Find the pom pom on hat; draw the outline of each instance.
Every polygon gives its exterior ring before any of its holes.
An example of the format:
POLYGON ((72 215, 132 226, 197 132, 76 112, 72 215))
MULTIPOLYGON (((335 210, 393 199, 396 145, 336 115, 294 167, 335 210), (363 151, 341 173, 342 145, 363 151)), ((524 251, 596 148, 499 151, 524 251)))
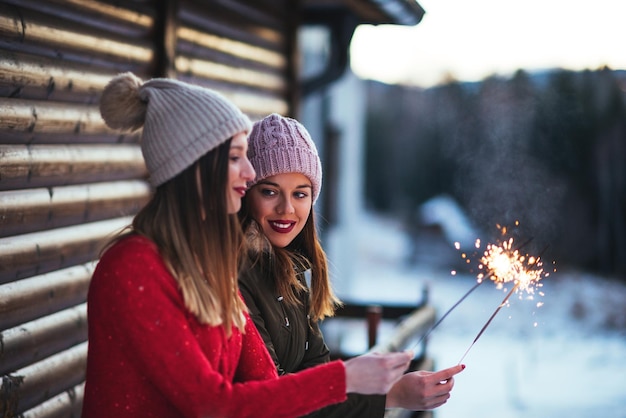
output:
POLYGON ((119 75, 110 81, 105 88, 100 101, 100 109, 101 115, 107 125, 113 129, 128 130, 134 130, 140 128, 144 123, 147 106, 146 102, 141 100, 139 93, 142 81, 132 73, 124 73, 119 75))
POLYGON ((248 185, 251 186, 268 177, 279 174, 288 173, 300 173, 306 176, 312 183, 312 202, 315 203, 320 194, 322 179, 322 171, 321 164, 316 147, 308 132, 304 126, 294 119, 272 113, 254 124, 248 139, 249 145, 248 156, 257 174, 255 180, 248 185))
POLYGON ((100 102, 100 112, 107 125, 113 129, 134 130, 143 127, 141 147, 152 185, 159 186, 179 174, 208 152, 217 147, 240 132, 250 132, 251 122, 236 106, 216 91, 171 79, 157 78, 144 82, 131 73, 123 73, 112 79, 104 89, 100 102))

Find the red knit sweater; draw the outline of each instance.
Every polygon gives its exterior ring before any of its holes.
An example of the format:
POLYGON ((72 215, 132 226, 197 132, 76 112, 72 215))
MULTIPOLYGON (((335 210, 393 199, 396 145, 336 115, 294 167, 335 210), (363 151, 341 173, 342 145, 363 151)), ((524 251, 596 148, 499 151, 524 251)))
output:
POLYGON ((333 362, 297 373, 278 378, 274 365, 252 321, 248 319, 244 334, 234 328, 231 338, 227 338, 222 328, 202 325, 186 310, 176 282, 166 268, 154 244, 141 236, 130 236, 117 243, 105 253, 95 271, 88 294, 89 343, 86 382, 82 418, 219 417, 295 417, 346 399, 345 370, 343 363, 333 362))

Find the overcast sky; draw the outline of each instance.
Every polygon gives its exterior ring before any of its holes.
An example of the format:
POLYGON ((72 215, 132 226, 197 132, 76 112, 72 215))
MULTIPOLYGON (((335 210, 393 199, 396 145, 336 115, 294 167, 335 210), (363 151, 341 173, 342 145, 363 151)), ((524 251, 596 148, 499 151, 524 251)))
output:
POLYGON ((376 26, 364 25, 358 27, 353 38, 351 51, 352 69, 362 78, 378 80, 389 83, 406 83, 427 87, 438 84, 448 74, 461 81, 476 81, 493 74, 508 75, 520 68, 531 70, 560 67, 573 70, 594 69, 607 65, 613 69, 626 69, 626 1, 622 0, 527 0, 523 2, 507 0, 417 0, 426 11, 422 22, 413 27, 389 25, 376 26))

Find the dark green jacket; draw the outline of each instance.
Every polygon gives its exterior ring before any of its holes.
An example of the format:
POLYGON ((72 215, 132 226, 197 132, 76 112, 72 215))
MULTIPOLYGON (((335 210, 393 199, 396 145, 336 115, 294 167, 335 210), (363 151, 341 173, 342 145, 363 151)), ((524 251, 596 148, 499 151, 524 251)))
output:
MULTIPOLYGON (((330 355, 317 322, 310 320, 308 313, 309 305, 308 291, 301 294, 302 305, 296 307, 288 306, 276 292, 273 279, 267 272, 263 272, 258 264, 254 267, 245 269, 240 275, 239 282, 241 293, 250 311, 251 316, 275 363, 279 374, 293 373, 329 361, 330 355)), ((342 403, 329 406, 307 416, 316 418, 383 417, 385 409, 385 396, 371 395, 349 394, 348 400, 342 403)), ((299 278, 304 282, 302 273, 299 278)))

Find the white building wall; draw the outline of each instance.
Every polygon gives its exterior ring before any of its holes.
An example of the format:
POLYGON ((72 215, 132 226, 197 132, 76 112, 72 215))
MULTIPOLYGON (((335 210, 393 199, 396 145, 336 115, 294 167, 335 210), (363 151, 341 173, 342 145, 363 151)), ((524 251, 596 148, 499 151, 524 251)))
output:
MULTIPOLYGON (((356 240, 356 233, 364 206, 363 188, 366 99, 364 88, 364 81, 358 78, 349 70, 346 74, 329 89, 313 95, 303 103, 300 119, 310 132, 319 149, 320 155, 324 156, 323 130, 326 116, 329 120, 325 123, 330 123, 340 132, 336 199, 338 207, 336 208, 337 222, 323 230, 323 244, 329 258, 333 285, 340 298, 350 299, 350 289, 354 285, 353 268, 356 262, 358 246, 356 240)), ((317 209, 322 205, 321 201, 316 204, 317 209)), ((325 222, 317 222, 325 226, 325 222)))

